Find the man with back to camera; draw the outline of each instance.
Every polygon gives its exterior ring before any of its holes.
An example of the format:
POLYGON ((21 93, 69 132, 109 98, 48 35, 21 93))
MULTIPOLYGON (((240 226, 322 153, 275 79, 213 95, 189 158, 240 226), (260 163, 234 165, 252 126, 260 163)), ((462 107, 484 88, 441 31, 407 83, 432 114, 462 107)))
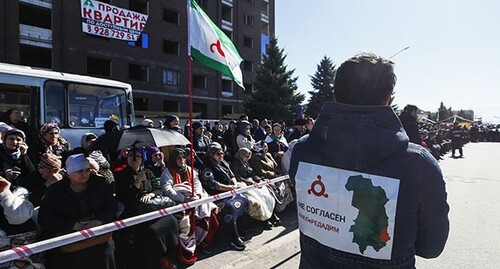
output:
POLYGON ((300 139, 293 151, 290 170, 290 175, 295 184, 300 235, 301 255, 300 268, 340 268, 344 269, 391 268, 415 268, 415 255, 425 258, 436 258, 443 250, 449 233, 448 206, 444 180, 439 165, 426 149, 419 145, 410 142, 398 118, 388 104, 396 82, 392 62, 370 53, 362 53, 344 62, 337 70, 334 87, 336 102, 326 102, 310 134, 300 139))
POLYGON ((422 140, 417 121, 417 116, 418 110, 417 106, 409 104, 408 104, 401 113, 401 114, 399 118, 405 131, 409 138, 409 141, 414 143, 417 144, 422 144, 422 140))

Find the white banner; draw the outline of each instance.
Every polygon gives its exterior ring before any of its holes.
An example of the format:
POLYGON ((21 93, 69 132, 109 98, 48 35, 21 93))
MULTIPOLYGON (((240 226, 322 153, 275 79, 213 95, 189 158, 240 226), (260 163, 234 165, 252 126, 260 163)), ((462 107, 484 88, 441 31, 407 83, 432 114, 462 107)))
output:
POLYGON ((81 0, 82 31, 89 34, 111 38, 130 41, 136 41, 139 37, 147 22, 148 16, 140 13, 121 8, 102 2, 91 0, 81 0))
POLYGON ((342 251, 373 258, 387 260, 391 259, 394 236, 394 227, 399 188, 399 180, 391 178, 312 164, 300 162, 295 179, 296 183, 299 226, 301 232, 326 246, 342 251))

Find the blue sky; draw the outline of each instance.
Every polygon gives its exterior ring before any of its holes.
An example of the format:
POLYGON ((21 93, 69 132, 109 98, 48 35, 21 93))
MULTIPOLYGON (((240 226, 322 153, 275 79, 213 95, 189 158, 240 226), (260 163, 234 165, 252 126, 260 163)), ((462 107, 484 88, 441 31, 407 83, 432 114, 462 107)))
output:
POLYGON ((436 111, 441 101, 448 107, 455 109, 472 109, 485 120, 500 121, 500 25, 500 1, 474 0, 476 1, 452 0, 431 1, 427 0, 387 0, 383 1, 369 0, 362 1, 318 0, 307 1, 295 0, 276 0, 276 34, 279 46, 284 49, 287 56, 286 63, 289 69, 295 69, 295 76, 299 76, 298 85, 301 92, 306 92, 312 90, 309 76, 316 72, 316 66, 325 55, 331 58, 337 66, 350 57, 360 52, 369 51, 388 58, 405 47, 411 47, 393 58, 398 79, 395 90, 396 94, 395 102, 401 108, 410 103, 416 105, 423 110, 436 111))

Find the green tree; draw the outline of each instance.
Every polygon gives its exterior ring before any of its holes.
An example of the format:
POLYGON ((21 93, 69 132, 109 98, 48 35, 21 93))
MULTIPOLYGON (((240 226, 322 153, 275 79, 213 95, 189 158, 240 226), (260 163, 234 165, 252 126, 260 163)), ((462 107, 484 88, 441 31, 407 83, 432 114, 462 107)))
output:
POLYGON ((393 91, 390 98, 389 102, 389 106, 395 111, 396 111, 400 108, 399 107, 397 104, 394 104, 395 94, 395 92, 393 91))
POLYGON ((307 115, 316 118, 320 112, 325 101, 333 101, 333 97, 334 93, 333 88, 336 70, 335 66, 332 60, 326 56, 324 56, 320 63, 317 65, 317 69, 314 75, 310 76, 312 86, 314 90, 309 92, 310 96, 309 102, 305 111, 307 115))
POLYGON ((278 46, 278 42, 276 38, 272 36, 267 51, 267 55, 264 56, 261 64, 257 66, 254 81, 254 91, 251 95, 252 98, 244 103, 245 111, 250 118, 256 118, 260 119, 265 118, 272 119, 275 121, 284 121, 289 122, 296 117, 296 108, 305 98, 303 94, 298 93, 298 87, 296 83, 298 77, 293 77, 294 70, 287 70, 285 63, 286 56, 283 51, 278 46))

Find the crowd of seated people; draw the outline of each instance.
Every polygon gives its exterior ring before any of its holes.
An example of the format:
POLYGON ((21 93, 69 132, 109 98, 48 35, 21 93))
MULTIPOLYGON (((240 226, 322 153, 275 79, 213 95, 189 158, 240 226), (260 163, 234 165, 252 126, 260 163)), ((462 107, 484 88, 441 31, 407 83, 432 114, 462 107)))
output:
MULTIPOLYGON (((246 118, 231 122, 226 127, 217 121, 213 128, 200 122, 194 122, 195 148, 192 152, 188 145, 160 148, 137 144, 112 152, 102 149, 87 150, 99 137, 93 133, 86 133, 81 138, 81 147, 74 148, 61 136, 59 126, 54 123, 43 124, 38 132, 38 137, 28 146, 26 134, 14 126, 0 123, 1 144, 0 153, 1 168, 0 173, 0 235, 8 244, 1 247, 6 249, 94 227, 121 219, 132 217, 181 203, 193 201, 240 188, 283 175, 290 157, 288 135, 293 133, 293 137, 301 136, 307 128, 296 128, 287 132, 286 126, 276 122, 271 126, 268 120, 254 121, 253 126, 246 118), (191 167, 191 154, 197 162, 191 167), (206 135, 207 130, 213 139, 206 135)), ((38 268, 176 268, 180 265, 190 265, 197 261, 199 252, 211 253, 211 244, 228 239, 227 247, 240 251, 246 248, 240 223, 248 217, 261 224, 263 229, 270 229, 281 224, 278 214, 294 201, 289 181, 284 181, 190 209, 86 240, 49 250, 43 253, 19 259, 14 263, 38 268)), ((180 120, 172 114, 165 122, 165 128, 187 134, 178 125, 180 120)), ((119 130, 118 122, 111 119, 104 124, 107 135, 119 130)), ((0 268, 12 266, 14 262, 1 264, 0 268)), ((151 128, 150 121, 143 128, 151 128)))

